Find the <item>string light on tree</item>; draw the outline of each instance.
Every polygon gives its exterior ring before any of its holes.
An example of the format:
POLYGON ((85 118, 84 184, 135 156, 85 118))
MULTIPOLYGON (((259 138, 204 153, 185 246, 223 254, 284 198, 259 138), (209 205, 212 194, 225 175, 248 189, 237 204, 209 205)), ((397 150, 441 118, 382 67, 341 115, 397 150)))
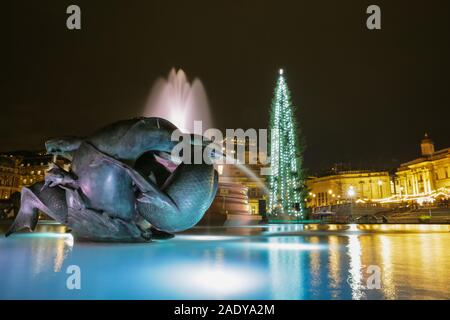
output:
POLYGON ((270 150, 272 174, 269 178, 269 210, 270 214, 285 214, 299 218, 303 218, 304 209, 303 192, 303 174, 301 166, 302 162, 302 153, 299 147, 297 133, 297 128, 295 120, 293 107, 291 102, 290 93, 284 75, 284 70, 280 68, 271 108, 270 123, 269 125, 271 134, 270 150))

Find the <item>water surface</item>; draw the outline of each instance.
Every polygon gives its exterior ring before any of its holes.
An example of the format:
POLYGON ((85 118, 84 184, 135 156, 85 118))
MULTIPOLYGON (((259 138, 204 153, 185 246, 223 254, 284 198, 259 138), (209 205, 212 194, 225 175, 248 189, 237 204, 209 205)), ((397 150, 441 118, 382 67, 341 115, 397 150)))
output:
MULTIPOLYGON (((348 225, 344 226, 296 225, 270 225, 262 227, 218 228, 196 228, 173 239, 144 244, 118 244, 78 243, 59 225, 40 225, 39 232, 19 234, 6 238, 0 235, 0 299, 7 299, 450 299, 450 225, 348 225), (81 273, 81 290, 68 290, 66 284, 67 268, 72 265, 80 266, 81 273), (369 266, 379 267, 381 271, 381 280, 379 289, 373 287, 369 266)), ((5 232, 2 225, 0 232, 5 232)))

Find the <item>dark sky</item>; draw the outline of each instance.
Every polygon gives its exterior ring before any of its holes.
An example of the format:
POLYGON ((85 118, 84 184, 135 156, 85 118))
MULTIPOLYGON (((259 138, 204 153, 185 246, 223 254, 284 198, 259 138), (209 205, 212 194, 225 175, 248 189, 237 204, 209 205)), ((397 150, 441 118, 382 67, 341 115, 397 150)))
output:
POLYGON ((0 150, 29 149, 41 148, 46 138, 63 135, 87 135, 98 127, 116 120, 140 115, 151 87, 157 77, 166 76, 172 67, 182 67, 190 78, 199 77, 205 86, 217 128, 265 128, 278 68, 284 67, 307 146, 305 157, 307 167, 314 171, 336 162, 351 162, 355 165, 376 166, 390 166, 398 161, 410 160, 418 154, 418 143, 424 132, 428 132, 439 148, 450 147, 449 121, 450 111, 450 34, 449 1, 282 1, 244 0, 172 1, 78 1, 22 1, 16 0, 4 7, 4 14, 10 9, 10 19, 5 20, 12 27, 1 48, 9 54, 4 69, 8 78, 0 115, 0 150), (379 4, 382 10, 382 31, 367 31, 365 10, 369 4, 379 4), (66 6, 77 3, 82 9, 82 31, 66 30, 66 6))

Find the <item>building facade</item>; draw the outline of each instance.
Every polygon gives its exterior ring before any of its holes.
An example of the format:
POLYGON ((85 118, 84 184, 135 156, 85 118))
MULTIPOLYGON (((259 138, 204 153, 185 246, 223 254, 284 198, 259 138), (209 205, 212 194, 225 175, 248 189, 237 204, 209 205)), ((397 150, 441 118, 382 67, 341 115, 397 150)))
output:
POLYGON ((421 157, 400 165, 396 173, 396 177, 395 181, 397 193, 400 197, 422 196, 426 196, 440 193, 450 195, 450 148, 435 151, 434 143, 427 134, 421 141, 421 157))
POLYGON ((385 171, 361 171, 338 171, 332 174, 320 177, 310 177, 307 181, 307 185, 309 194, 306 200, 308 207, 319 207, 347 203, 355 201, 364 202, 368 202, 392 196, 392 185, 389 172, 385 171))
POLYGON ((45 179, 45 174, 52 160, 52 156, 47 154, 44 152, 13 152, 9 153, 4 153, 0 155, 0 199, 7 199, 15 192, 20 192, 23 186, 28 186, 45 179))
POLYGON ((19 167, 16 160, 11 157, 4 156, 0 156, 0 199, 9 199, 10 195, 16 192, 20 191, 20 185, 22 178, 19 172, 19 167))

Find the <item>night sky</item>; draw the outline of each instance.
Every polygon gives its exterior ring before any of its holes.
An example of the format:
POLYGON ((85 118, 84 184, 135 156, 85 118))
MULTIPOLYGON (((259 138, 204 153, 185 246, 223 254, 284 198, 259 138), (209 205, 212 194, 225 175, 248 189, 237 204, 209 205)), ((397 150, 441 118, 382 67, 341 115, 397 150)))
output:
POLYGON ((40 149, 47 138, 64 135, 86 135, 103 125, 124 118, 140 116, 155 78, 167 75, 172 67, 183 68, 190 79, 199 77, 206 88, 216 128, 265 128, 278 70, 284 68, 307 147, 304 155, 306 166, 313 172, 337 162, 351 162, 353 166, 390 167, 418 156, 418 143, 425 132, 429 133, 438 148, 450 147, 449 121, 450 111, 450 1, 444 1, 276 1, 221 1, 217 0, 199 1, 78 1, 20 1, 16 0, 3 7, 10 29, 1 47, 8 55, 4 69, 7 79, 0 117, 0 150, 40 149), (382 31, 369 31, 366 27, 366 7, 377 3, 382 9, 382 31), (66 7, 71 4, 80 5, 82 12, 82 31, 71 31, 66 28, 66 7))

